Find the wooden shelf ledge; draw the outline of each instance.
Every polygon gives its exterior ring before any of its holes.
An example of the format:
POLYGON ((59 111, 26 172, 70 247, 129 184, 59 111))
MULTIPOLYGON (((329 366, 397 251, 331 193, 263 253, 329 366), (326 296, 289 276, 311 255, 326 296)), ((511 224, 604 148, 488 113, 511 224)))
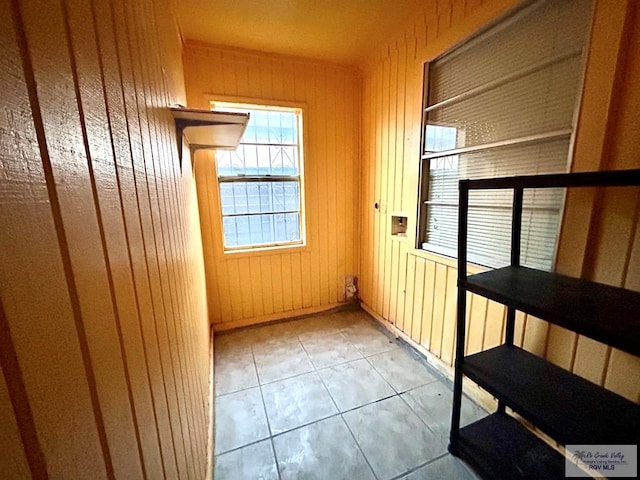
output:
POLYGON ((184 136, 188 143, 192 152, 199 149, 236 149, 247 126, 249 119, 249 113, 227 112, 181 108, 171 108, 170 110, 175 120, 179 157, 182 158, 182 140, 184 136))

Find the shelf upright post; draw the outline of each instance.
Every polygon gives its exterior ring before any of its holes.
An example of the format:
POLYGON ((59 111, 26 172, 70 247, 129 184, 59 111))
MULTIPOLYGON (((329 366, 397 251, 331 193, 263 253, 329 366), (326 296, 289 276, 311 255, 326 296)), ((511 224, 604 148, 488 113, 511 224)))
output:
MULTIPOLYGON (((510 263, 512 267, 520 267, 521 245, 522 210, 523 208, 523 187, 515 187, 513 193, 512 221, 511 238, 511 254, 510 263)), ((505 339, 505 344, 509 345, 513 345, 514 341, 515 321, 516 310, 512 306, 508 306, 507 311, 505 339)), ((498 401, 498 413, 505 413, 505 405, 502 401, 498 401)))
POLYGON ((458 450, 458 444, 462 395, 462 365, 464 357, 465 339, 466 291, 465 285, 467 278, 467 240, 469 189, 468 180, 461 180, 459 184, 458 253, 458 274, 456 340, 456 349, 454 379, 453 399, 449 451, 456 454, 458 450))

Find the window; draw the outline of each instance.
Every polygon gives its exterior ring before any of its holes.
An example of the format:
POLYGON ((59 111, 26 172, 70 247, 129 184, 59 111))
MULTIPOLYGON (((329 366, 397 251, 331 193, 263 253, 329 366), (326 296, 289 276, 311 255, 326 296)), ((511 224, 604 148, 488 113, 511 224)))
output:
POLYGON ((217 179, 219 187, 225 250, 300 245, 304 244, 304 237, 301 129, 302 122, 301 109, 232 104, 215 102, 214 110, 249 112, 250 116, 247 128, 236 151, 216 150, 217 179))
MULTIPOLYGON (((530 5, 459 47, 425 66, 425 83, 418 244, 419 248, 455 257, 457 253, 458 180, 466 179, 567 172, 574 117, 581 80, 583 57, 590 22, 591 0, 546 0, 530 5)), ((470 195, 468 257, 472 262, 491 267, 508 266, 510 249, 511 191, 477 191, 470 195)), ((552 266, 564 196, 563 190, 525 190, 522 229, 522 264, 547 270, 552 266)))

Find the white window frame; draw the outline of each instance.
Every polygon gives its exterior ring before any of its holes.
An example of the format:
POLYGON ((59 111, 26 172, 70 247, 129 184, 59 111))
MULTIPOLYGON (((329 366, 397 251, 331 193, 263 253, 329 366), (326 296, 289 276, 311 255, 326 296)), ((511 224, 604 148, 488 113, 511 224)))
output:
MULTIPOLYGON (((289 112, 296 113, 297 144, 266 144, 258 143, 259 145, 272 146, 280 145, 293 146, 297 149, 298 167, 298 175, 219 175, 217 158, 214 160, 218 193, 218 207, 220 215, 220 225, 222 236, 223 253, 239 253, 257 251, 271 251, 285 249, 305 247, 307 245, 306 234, 305 196, 304 181, 304 149, 303 120, 304 114, 303 107, 297 106, 266 104, 230 101, 231 100, 211 100, 210 108, 217 111, 258 110, 289 112), (267 213, 262 212, 239 214, 227 214, 223 213, 221 185, 225 183, 236 183, 238 182, 274 183, 283 182, 294 182, 298 185, 299 199, 298 210, 281 210, 268 212, 276 214, 299 213, 299 223, 298 227, 300 235, 299 240, 256 243, 235 246, 225 245, 224 217, 251 216, 267 213)), ((239 145, 256 144, 243 142, 241 137, 239 145)))

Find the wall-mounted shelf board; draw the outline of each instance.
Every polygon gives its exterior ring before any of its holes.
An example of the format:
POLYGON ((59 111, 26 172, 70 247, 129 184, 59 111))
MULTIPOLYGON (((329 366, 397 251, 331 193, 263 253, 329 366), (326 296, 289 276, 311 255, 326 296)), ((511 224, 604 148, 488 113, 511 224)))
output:
POLYGON ((181 108, 170 108, 171 112, 175 120, 179 155, 182 158, 182 140, 183 134, 189 144, 192 152, 198 149, 236 149, 249 121, 249 113, 226 112, 181 108))

